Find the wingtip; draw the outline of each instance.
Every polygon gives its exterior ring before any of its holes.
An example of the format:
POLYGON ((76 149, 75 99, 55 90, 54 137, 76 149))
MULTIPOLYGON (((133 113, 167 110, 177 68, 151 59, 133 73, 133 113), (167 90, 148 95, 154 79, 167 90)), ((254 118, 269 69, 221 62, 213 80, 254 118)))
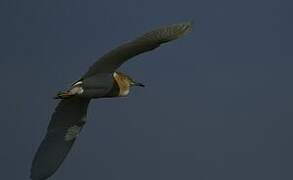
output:
POLYGON ((194 21, 192 18, 191 20, 184 22, 181 24, 185 27, 184 30, 185 28, 185 33, 187 33, 191 31, 192 31, 193 25, 194 25, 194 21))
POLYGON ((182 35, 187 33, 191 31, 192 31, 193 26, 194 24, 194 20, 192 19, 188 21, 182 21, 184 22, 174 24, 169 27, 174 27, 179 28, 182 33, 182 35))
POLYGON ((178 33, 177 39, 178 38, 185 35, 190 32, 191 32, 193 27, 194 21, 192 20, 189 21, 183 22, 182 23, 178 23, 173 25, 175 27, 177 27, 181 30, 178 30, 182 32, 178 33))

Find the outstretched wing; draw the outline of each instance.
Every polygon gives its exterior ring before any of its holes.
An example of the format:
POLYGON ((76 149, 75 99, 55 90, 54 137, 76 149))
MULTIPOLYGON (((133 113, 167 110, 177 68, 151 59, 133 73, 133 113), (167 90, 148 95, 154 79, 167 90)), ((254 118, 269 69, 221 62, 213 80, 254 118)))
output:
POLYGON ((93 75, 97 73, 112 73, 127 60, 141 53, 149 51, 154 49, 160 46, 160 44, 168 42, 176 39, 182 36, 187 32, 191 31, 192 25, 189 21, 189 23, 182 23, 157 29, 145 34, 131 42, 124 44, 113 50, 103 56, 96 62, 90 67, 88 71, 83 77, 88 77, 93 75))
POLYGON ((85 123, 86 114, 88 105, 91 100, 87 99, 74 97, 73 98, 62 100, 57 106, 49 124, 46 135, 39 147, 35 155, 34 159, 32 163, 31 172, 31 180, 44 180, 52 175, 59 167, 69 152, 77 136, 85 123))

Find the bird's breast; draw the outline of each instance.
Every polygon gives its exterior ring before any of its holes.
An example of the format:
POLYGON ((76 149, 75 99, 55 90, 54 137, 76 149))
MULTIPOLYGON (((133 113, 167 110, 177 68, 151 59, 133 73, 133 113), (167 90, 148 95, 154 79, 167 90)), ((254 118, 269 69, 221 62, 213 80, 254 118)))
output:
POLYGON ((129 93, 130 92, 129 83, 122 78, 124 77, 120 77, 119 74, 118 75, 115 71, 113 74, 114 81, 117 85, 118 91, 119 91, 118 96, 127 96, 129 93))

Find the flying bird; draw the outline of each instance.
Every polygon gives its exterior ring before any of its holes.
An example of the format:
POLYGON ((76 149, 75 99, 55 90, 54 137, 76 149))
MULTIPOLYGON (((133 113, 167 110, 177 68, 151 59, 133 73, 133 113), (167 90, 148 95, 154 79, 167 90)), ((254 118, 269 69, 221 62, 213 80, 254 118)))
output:
POLYGON ((91 99, 109 97, 117 97, 126 96, 129 94, 131 87, 138 86, 145 87, 142 83, 137 82, 129 76, 117 70, 125 61, 141 53, 153 50, 163 44, 181 37, 192 30, 192 23, 186 22, 159 28, 149 32, 137 38, 133 41, 124 44, 107 53, 94 63, 84 75, 67 89, 58 93, 55 97, 55 99, 61 99, 51 118, 46 134, 39 147, 34 157, 31 168, 31 174, 30 176, 32 180, 45 180, 56 172, 68 154, 78 135, 81 131, 86 121, 87 108, 91 99))

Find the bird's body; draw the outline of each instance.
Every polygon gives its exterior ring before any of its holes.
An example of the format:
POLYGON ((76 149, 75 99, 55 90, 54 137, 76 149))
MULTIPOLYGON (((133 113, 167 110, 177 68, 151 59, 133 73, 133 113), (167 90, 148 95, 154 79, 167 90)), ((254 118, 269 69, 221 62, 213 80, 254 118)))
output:
POLYGON ((103 56, 89 68, 89 70, 77 81, 70 86, 67 90, 59 92, 54 99, 61 99, 53 114, 45 136, 35 155, 31 169, 31 180, 44 180, 51 176, 59 167, 69 152, 78 135, 86 122, 86 112, 91 99, 127 96, 130 92, 131 87, 136 86, 145 86, 142 84, 137 82, 127 75, 123 73, 116 71, 125 61, 141 53, 152 50, 158 47, 162 44, 176 39, 191 31, 191 23, 183 23, 161 28, 147 33, 131 42, 124 44, 113 50, 103 56))
POLYGON ((136 83, 135 81, 125 74, 120 72, 115 72, 111 75, 107 74, 99 74, 94 76, 88 77, 82 80, 80 80, 74 83, 68 90, 59 92, 55 98, 56 99, 66 99, 75 96, 82 98, 90 98, 95 99, 93 98, 114 97, 126 96, 129 94, 131 85, 132 86, 144 86, 144 85, 140 83, 136 83))

